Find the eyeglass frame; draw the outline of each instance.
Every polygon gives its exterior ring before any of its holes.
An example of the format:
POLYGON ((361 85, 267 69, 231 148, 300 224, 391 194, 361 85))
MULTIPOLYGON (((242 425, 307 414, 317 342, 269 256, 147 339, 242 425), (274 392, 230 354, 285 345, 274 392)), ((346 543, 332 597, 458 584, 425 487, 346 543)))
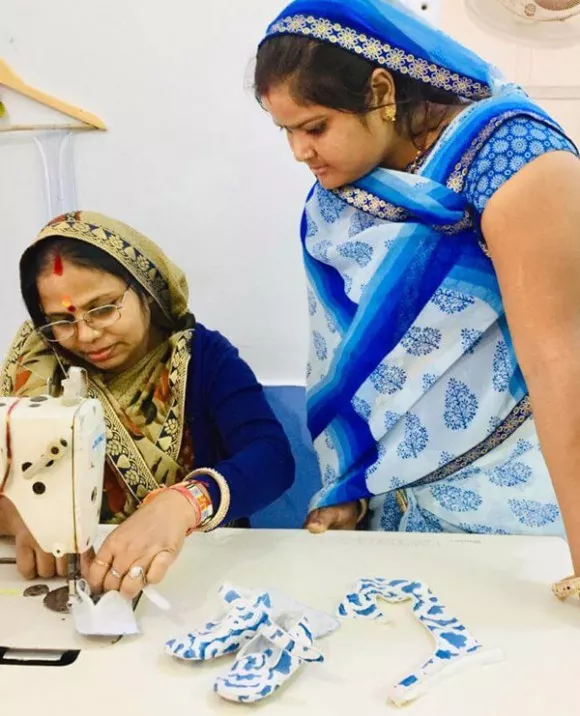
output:
POLYGON ((69 340, 78 333, 78 323, 83 322, 94 330, 101 330, 115 324, 121 317, 121 310, 123 309, 126 298, 131 288, 129 284, 118 303, 105 304, 101 306, 97 306, 87 311, 77 319, 70 321, 55 321, 39 327, 37 331, 43 338, 52 343, 60 342, 60 340, 69 340), (86 320, 88 315, 93 311, 101 310, 105 308, 114 308, 117 312, 117 318, 101 328, 94 328, 89 321, 86 320), (53 330, 54 325, 70 326, 73 330, 70 337, 58 339, 49 337, 44 331, 49 329, 53 330))

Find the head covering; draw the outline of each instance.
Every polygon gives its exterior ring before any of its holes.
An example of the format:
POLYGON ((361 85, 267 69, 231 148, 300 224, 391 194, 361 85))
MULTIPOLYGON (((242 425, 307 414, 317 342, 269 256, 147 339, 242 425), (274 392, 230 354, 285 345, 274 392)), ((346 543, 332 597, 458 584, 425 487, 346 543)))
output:
POLYGON ((188 315, 188 285, 184 274, 163 252, 154 242, 125 223, 95 212, 77 211, 57 217, 47 224, 23 254, 20 263, 21 282, 40 243, 44 240, 57 237, 76 240, 88 243, 104 251, 121 264, 153 299, 174 327, 178 327, 188 315))
POLYGON ((492 66, 456 41, 423 21, 397 0, 296 0, 287 6, 269 26, 263 41, 278 35, 300 35, 332 44, 363 57, 376 64, 468 99, 481 99, 491 95, 499 75, 492 66))
MULTIPOLYGON (((23 254, 20 264, 21 282, 32 268, 34 258, 40 244, 49 238, 61 238, 88 243, 107 253, 122 265, 153 300, 170 332, 167 338, 134 366, 118 375, 110 376, 88 365, 89 395, 100 400, 105 412, 107 439, 108 474, 105 481, 105 491, 109 490, 107 516, 110 521, 119 521, 131 513, 142 498, 161 484, 170 485, 182 478, 192 458, 190 447, 184 439, 184 415, 186 382, 194 319, 188 308, 188 286, 183 272, 173 264, 155 243, 124 223, 93 212, 77 211, 56 218, 43 228, 33 243, 23 254)), ((20 329, 5 361, 0 378, 0 391, 3 395, 32 396, 46 393, 47 381, 59 384, 72 359, 54 343, 47 343, 36 331, 32 321, 27 321, 20 329)))

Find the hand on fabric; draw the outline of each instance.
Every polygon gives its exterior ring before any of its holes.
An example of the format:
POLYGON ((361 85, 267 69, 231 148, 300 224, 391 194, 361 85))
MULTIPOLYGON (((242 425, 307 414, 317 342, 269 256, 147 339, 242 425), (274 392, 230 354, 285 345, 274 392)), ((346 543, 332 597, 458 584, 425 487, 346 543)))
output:
POLYGON ((313 511, 309 514, 304 527, 314 534, 320 534, 330 530, 352 530, 356 529, 360 514, 359 501, 354 501, 339 505, 318 509, 313 511))
POLYGON ((14 537, 15 539, 17 568, 22 577, 26 579, 34 579, 38 577, 48 579, 58 576, 66 576, 67 566, 65 558, 56 559, 52 554, 44 552, 34 538, 11 501, 4 497, 0 502, 0 509, 2 517, 2 531, 14 537))
POLYGON ((168 490, 140 508, 108 536, 90 564, 82 572, 94 593, 117 590, 127 599, 131 599, 138 595, 145 583, 157 584, 162 581, 167 571, 178 555, 183 545, 186 533, 194 524, 196 516, 193 508, 183 496, 176 491, 168 490))

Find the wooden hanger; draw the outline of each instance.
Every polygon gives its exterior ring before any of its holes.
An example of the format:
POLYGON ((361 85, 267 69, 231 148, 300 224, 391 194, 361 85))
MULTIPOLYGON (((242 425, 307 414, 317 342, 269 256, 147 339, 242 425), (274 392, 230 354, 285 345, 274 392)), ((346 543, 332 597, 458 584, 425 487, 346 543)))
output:
POLYGON ((0 131, 14 131, 30 129, 92 129, 106 130, 106 125, 97 117, 90 113, 51 96, 28 85, 16 75, 4 60, 0 58, 0 84, 42 104, 58 111, 83 123, 81 126, 73 125, 17 125, 0 128, 0 131))

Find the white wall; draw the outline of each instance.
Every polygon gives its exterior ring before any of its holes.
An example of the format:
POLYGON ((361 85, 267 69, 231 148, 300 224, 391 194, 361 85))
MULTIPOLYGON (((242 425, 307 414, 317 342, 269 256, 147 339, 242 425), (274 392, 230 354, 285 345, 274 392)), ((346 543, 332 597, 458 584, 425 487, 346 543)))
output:
MULTIPOLYGON (((166 0, 100 0, 96 4, 80 0, 3 0, 0 21, 0 55, 30 84, 102 116, 110 130, 74 136, 75 177, 68 173, 65 194, 76 192, 78 206, 104 212, 129 222, 158 242, 186 271, 191 284, 191 307, 201 321, 224 332, 241 350, 264 382, 302 382, 306 348, 306 311, 298 229, 303 199, 312 181, 307 171, 294 163, 283 139, 254 101, 248 82, 251 58, 264 28, 284 3, 279 0, 166 0)), ((0 134, 0 241, 3 272, 0 287, 0 355, 4 352, 23 314, 17 286, 17 256, 48 217, 40 158, 32 135, 0 134)), ((517 68, 517 50, 476 30, 463 13, 461 0, 445 0, 443 22, 445 29, 497 60, 508 71, 517 68)), ((63 121, 60 117, 0 88, 0 96, 11 111, 10 122, 63 121)), ((539 64, 542 81, 546 80, 546 64, 539 64)))

